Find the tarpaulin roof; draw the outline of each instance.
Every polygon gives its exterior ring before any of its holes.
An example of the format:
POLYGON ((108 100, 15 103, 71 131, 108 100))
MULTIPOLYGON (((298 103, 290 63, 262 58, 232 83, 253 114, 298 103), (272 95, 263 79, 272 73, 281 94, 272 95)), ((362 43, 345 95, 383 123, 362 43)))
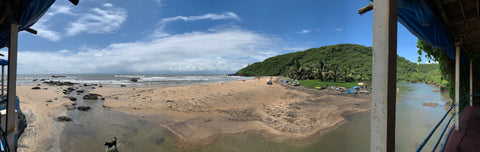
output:
POLYGON ((4 10, 0 10, 0 49, 8 45, 9 39, 9 34, 10 28, 9 24, 13 16, 18 23, 18 31, 25 30, 37 22, 45 13, 56 0, 11 0, 5 1, 1 0, 4 2, 0 2, 0 8, 4 10), (12 5, 17 7, 12 8, 14 13, 12 17, 9 11, 5 9, 11 8, 12 5))
POLYGON ((0 59, 0 66, 4 66, 8 65, 8 61, 3 59, 0 59))
POLYGON ((452 37, 447 28, 443 23, 440 16, 436 15, 427 4, 424 0, 398 0, 398 21, 408 29, 412 33, 418 38, 427 43, 437 48, 444 49, 449 57, 453 60, 455 57, 455 46, 452 37))

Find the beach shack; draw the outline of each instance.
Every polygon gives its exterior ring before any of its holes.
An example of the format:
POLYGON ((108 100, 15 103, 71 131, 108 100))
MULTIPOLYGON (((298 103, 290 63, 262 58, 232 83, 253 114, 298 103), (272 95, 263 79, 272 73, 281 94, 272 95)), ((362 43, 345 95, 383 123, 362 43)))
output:
POLYGON ((359 10, 360 15, 373 9, 373 77, 372 85, 373 89, 372 98, 370 151, 395 151, 395 114, 396 106, 395 102, 396 90, 397 22, 403 25, 424 44, 430 48, 422 48, 429 51, 434 57, 438 57, 441 66, 450 80, 450 90, 454 91, 454 103, 444 115, 439 117, 440 121, 438 123, 419 146, 417 151, 421 151, 427 141, 436 143, 433 149, 427 151, 479 151, 480 141, 480 109, 475 101, 478 97, 474 94, 480 92, 478 88, 480 80, 478 75, 480 68, 474 68, 480 65, 480 15, 480 0, 374 0, 371 4, 359 10), (439 140, 430 138, 436 131, 440 133, 439 140), (445 128, 437 129, 440 123, 447 123, 445 128), (453 119, 453 127, 448 126, 453 119), (446 117, 450 121, 444 121, 446 117))
MULTIPOLYGON (((19 99, 16 96, 16 85, 18 41, 18 32, 22 31, 26 31, 33 34, 37 34, 36 30, 29 28, 33 25, 43 16, 55 1, 56 0, 2 0, 0 3, 0 49, 6 47, 8 48, 8 63, 6 60, 2 61, 2 81, 3 79, 3 67, 8 65, 7 86, 6 95, 3 94, 3 80, 2 83, 2 93, 0 105, 0 112, 2 116, 0 121, 1 125, 0 140, 1 138, 0 151, 16 151, 16 146, 18 138, 19 124, 20 124, 17 119, 20 116, 16 112, 20 113, 19 99)), ((74 5, 78 4, 79 0, 70 0, 74 5)))

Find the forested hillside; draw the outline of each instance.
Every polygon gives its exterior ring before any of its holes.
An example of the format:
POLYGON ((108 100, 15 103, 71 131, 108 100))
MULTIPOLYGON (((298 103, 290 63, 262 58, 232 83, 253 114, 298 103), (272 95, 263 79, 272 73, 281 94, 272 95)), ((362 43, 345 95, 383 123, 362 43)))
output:
MULTIPOLYGON (((253 76, 262 75, 285 75, 291 78, 300 80, 313 79, 324 81, 344 82, 363 81, 371 80, 372 74, 372 48, 361 45, 353 44, 339 44, 316 48, 312 48, 307 50, 275 56, 267 59, 262 62, 258 62, 250 65, 238 71, 236 74, 240 74, 253 76)), ((413 82, 422 81, 436 83, 440 83, 440 76, 438 73, 438 64, 417 64, 409 61, 402 57, 397 57, 397 79, 413 82)))

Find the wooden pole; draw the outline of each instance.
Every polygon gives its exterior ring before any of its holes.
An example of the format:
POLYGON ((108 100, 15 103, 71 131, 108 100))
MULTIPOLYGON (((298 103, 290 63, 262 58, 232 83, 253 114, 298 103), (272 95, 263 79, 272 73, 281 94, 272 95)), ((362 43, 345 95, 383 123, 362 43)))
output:
POLYGON ((395 152, 395 131, 396 87, 396 83, 397 39, 397 0, 377 0, 373 2, 374 17, 373 15, 373 52, 372 80, 373 93, 372 93, 371 128, 370 151, 379 152, 395 152))
POLYGON ((6 66, 2 65, 2 77, 1 80, 2 78, 1 82, 2 80, 1 84, 2 82, 1 86, 2 84, 1 88, 2 92, 1 94, 3 98, 4 96, 4 79, 5 81, 4 76, 4 67, 6 66))
POLYGON ((10 24, 10 38, 9 43, 8 66, 8 75, 7 80, 8 78, 7 94, 6 125, 7 139, 9 142, 10 146, 13 151, 14 148, 15 138, 14 133, 15 135, 16 116, 15 112, 16 102, 16 78, 17 60, 18 38, 18 25, 15 21, 10 24))
POLYGON ((455 125, 455 130, 458 131, 459 129, 459 116, 460 98, 460 61, 460 46, 458 45, 456 45, 456 49, 455 64, 455 105, 456 103, 455 110, 455 120, 456 118, 455 125))

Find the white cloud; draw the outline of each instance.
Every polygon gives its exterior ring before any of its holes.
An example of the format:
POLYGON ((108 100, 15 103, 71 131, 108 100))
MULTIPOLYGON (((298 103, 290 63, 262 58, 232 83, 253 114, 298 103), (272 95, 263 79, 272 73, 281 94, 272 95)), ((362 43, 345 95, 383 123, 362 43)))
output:
POLYGON ((119 29, 127 17, 127 11, 122 8, 118 8, 114 7, 111 3, 104 3, 101 8, 93 8, 86 12, 88 13, 79 13, 73 12, 72 6, 63 6, 54 4, 50 9, 37 23, 32 26, 32 28, 38 31, 38 36, 45 38, 52 41, 59 41, 62 37, 69 36, 73 36, 77 35, 81 33, 96 34, 107 33, 111 33, 119 29), (49 21, 56 16, 61 14, 66 15, 74 19, 64 31, 58 31, 52 30, 52 24, 49 24, 49 21))
POLYGON ((210 13, 199 16, 178 16, 167 18, 163 18, 162 21, 163 23, 168 22, 180 20, 187 21, 193 21, 209 19, 210 20, 218 20, 227 19, 240 20, 240 19, 235 13, 231 12, 227 12, 220 14, 216 14, 210 13))
POLYGON ((112 44, 105 48, 101 49, 97 49, 87 48, 77 52, 65 50, 55 51, 19 52, 19 73, 103 73, 142 72, 146 73, 151 72, 183 72, 200 71, 233 72, 245 66, 249 63, 260 61, 279 53, 272 51, 276 46, 276 39, 272 38, 256 33, 248 31, 233 29, 211 32, 194 32, 174 35, 166 37, 145 41, 112 44))
POLYGON ((344 30, 341 28, 335 28, 335 31, 340 32, 344 30))
POLYGON ((72 7, 68 6, 56 5, 54 3, 50 9, 37 23, 32 26, 32 29, 34 29, 38 31, 37 36, 39 36, 47 39, 53 41, 58 41, 63 37, 60 33, 50 29, 49 26, 48 22, 52 17, 60 14, 71 15, 76 15, 71 12, 72 7))
POLYGON ((241 20, 239 16, 236 14, 232 12, 227 12, 219 14, 211 13, 197 16, 178 16, 160 19, 159 26, 152 35, 154 35, 151 37, 157 37, 155 38, 170 36, 170 34, 164 32, 163 30, 166 25, 171 22, 178 21, 183 21, 187 22, 191 21, 208 20, 238 20, 236 21, 241 20))
POLYGON ((309 30, 305 29, 296 33, 302 34, 306 34, 312 32, 309 30))
MULTIPOLYGON (((126 20, 127 16, 126 10, 119 8, 114 8, 111 6, 102 9, 96 8, 91 9, 89 13, 80 15, 80 16, 77 20, 70 24, 70 26, 66 28, 67 34, 69 36, 73 36, 82 33, 98 34, 101 33, 111 33, 119 29, 122 23, 126 20)), ((109 2, 107 5, 111 5, 109 2)))
POLYGON ((103 6, 106 7, 112 7, 114 6, 110 3, 104 3, 103 6))

